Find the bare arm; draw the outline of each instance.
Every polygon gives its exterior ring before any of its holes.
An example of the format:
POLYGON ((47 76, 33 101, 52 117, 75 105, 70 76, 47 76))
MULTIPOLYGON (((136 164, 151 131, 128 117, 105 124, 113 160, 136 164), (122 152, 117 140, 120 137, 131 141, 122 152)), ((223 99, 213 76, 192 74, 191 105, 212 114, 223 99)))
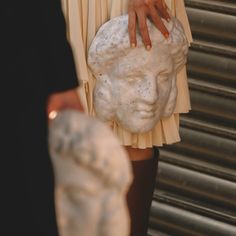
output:
POLYGON ((132 47, 135 47, 137 42, 136 41, 136 23, 138 23, 138 25, 143 41, 143 42, 146 47, 148 51, 152 46, 146 22, 147 18, 150 18, 155 25, 162 33, 167 39, 169 35, 168 31, 162 21, 162 18, 168 21, 170 20, 170 16, 168 12, 167 7, 165 3, 165 0, 129 0, 128 15, 129 13, 129 28, 130 42, 132 47))

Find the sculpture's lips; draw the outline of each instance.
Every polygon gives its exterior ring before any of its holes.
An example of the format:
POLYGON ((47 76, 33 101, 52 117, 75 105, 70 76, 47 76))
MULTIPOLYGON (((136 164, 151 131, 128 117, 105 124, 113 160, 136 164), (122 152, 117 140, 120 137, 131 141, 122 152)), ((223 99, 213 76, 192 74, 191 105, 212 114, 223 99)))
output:
POLYGON ((135 110, 135 113, 137 113, 138 117, 143 119, 152 118, 155 116, 155 111, 153 110, 135 110))
POLYGON ((135 109, 137 111, 153 112, 155 112, 157 107, 157 105, 155 101, 153 104, 140 103, 136 103, 135 106, 134 110, 135 109))

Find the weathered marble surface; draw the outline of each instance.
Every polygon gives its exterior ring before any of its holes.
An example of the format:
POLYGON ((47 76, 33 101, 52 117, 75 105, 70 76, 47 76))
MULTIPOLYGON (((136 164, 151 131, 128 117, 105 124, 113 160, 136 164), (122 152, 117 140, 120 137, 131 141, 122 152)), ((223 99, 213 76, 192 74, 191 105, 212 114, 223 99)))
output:
POLYGON ((152 49, 148 52, 143 45, 141 37, 138 33, 137 40, 137 47, 134 49, 130 48, 127 26, 128 18, 126 14, 115 18, 105 23, 99 30, 89 49, 88 58, 89 67, 96 78, 96 83, 94 91, 94 106, 97 116, 104 121, 116 121, 124 128, 132 132, 137 133, 145 132, 151 130, 161 118, 170 116, 173 112, 175 107, 177 94, 176 79, 176 72, 185 64, 188 50, 188 43, 181 24, 177 19, 173 18, 169 23, 165 22, 165 24, 170 33, 169 39, 167 41, 160 32, 148 21, 148 26, 152 43, 152 49))
POLYGON ((129 236, 129 217, 125 199, 132 177, 130 164, 127 155, 125 151, 114 136, 110 129, 101 122, 77 111, 71 110, 67 110, 58 113, 57 117, 51 121, 49 129, 49 142, 56 181, 56 201, 59 230, 61 236, 129 236))

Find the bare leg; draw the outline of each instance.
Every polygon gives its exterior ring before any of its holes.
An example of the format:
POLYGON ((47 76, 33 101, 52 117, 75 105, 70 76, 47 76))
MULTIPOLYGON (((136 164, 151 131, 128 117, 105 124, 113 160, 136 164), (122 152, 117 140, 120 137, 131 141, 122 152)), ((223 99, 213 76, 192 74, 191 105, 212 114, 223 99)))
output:
POLYGON ((127 150, 132 163, 134 180, 133 181, 127 195, 127 201, 131 219, 131 236, 146 236, 147 234, 149 220, 149 216, 152 199, 155 186, 157 170, 158 158, 158 153, 156 148, 155 152, 153 148, 141 149, 135 149, 127 146, 127 150))

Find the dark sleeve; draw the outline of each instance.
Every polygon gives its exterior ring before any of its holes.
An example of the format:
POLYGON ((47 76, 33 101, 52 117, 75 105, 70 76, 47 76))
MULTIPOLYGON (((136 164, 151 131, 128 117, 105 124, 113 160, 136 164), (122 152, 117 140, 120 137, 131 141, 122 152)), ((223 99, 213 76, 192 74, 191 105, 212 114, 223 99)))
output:
POLYGON ((72 50, 68 42, 66 34, 66 28, 64 16, 62 11, 61 4, 59 0, 40 0, 41 5, 43 13, 44 25, 47 33, 48 39, 48 60, 49 64, 48 71, 49 69, 48 78, 48 82, 49 92, 55 92, 67 90, 78 86, 78 78, 76 72, 74 60, 72 50))

